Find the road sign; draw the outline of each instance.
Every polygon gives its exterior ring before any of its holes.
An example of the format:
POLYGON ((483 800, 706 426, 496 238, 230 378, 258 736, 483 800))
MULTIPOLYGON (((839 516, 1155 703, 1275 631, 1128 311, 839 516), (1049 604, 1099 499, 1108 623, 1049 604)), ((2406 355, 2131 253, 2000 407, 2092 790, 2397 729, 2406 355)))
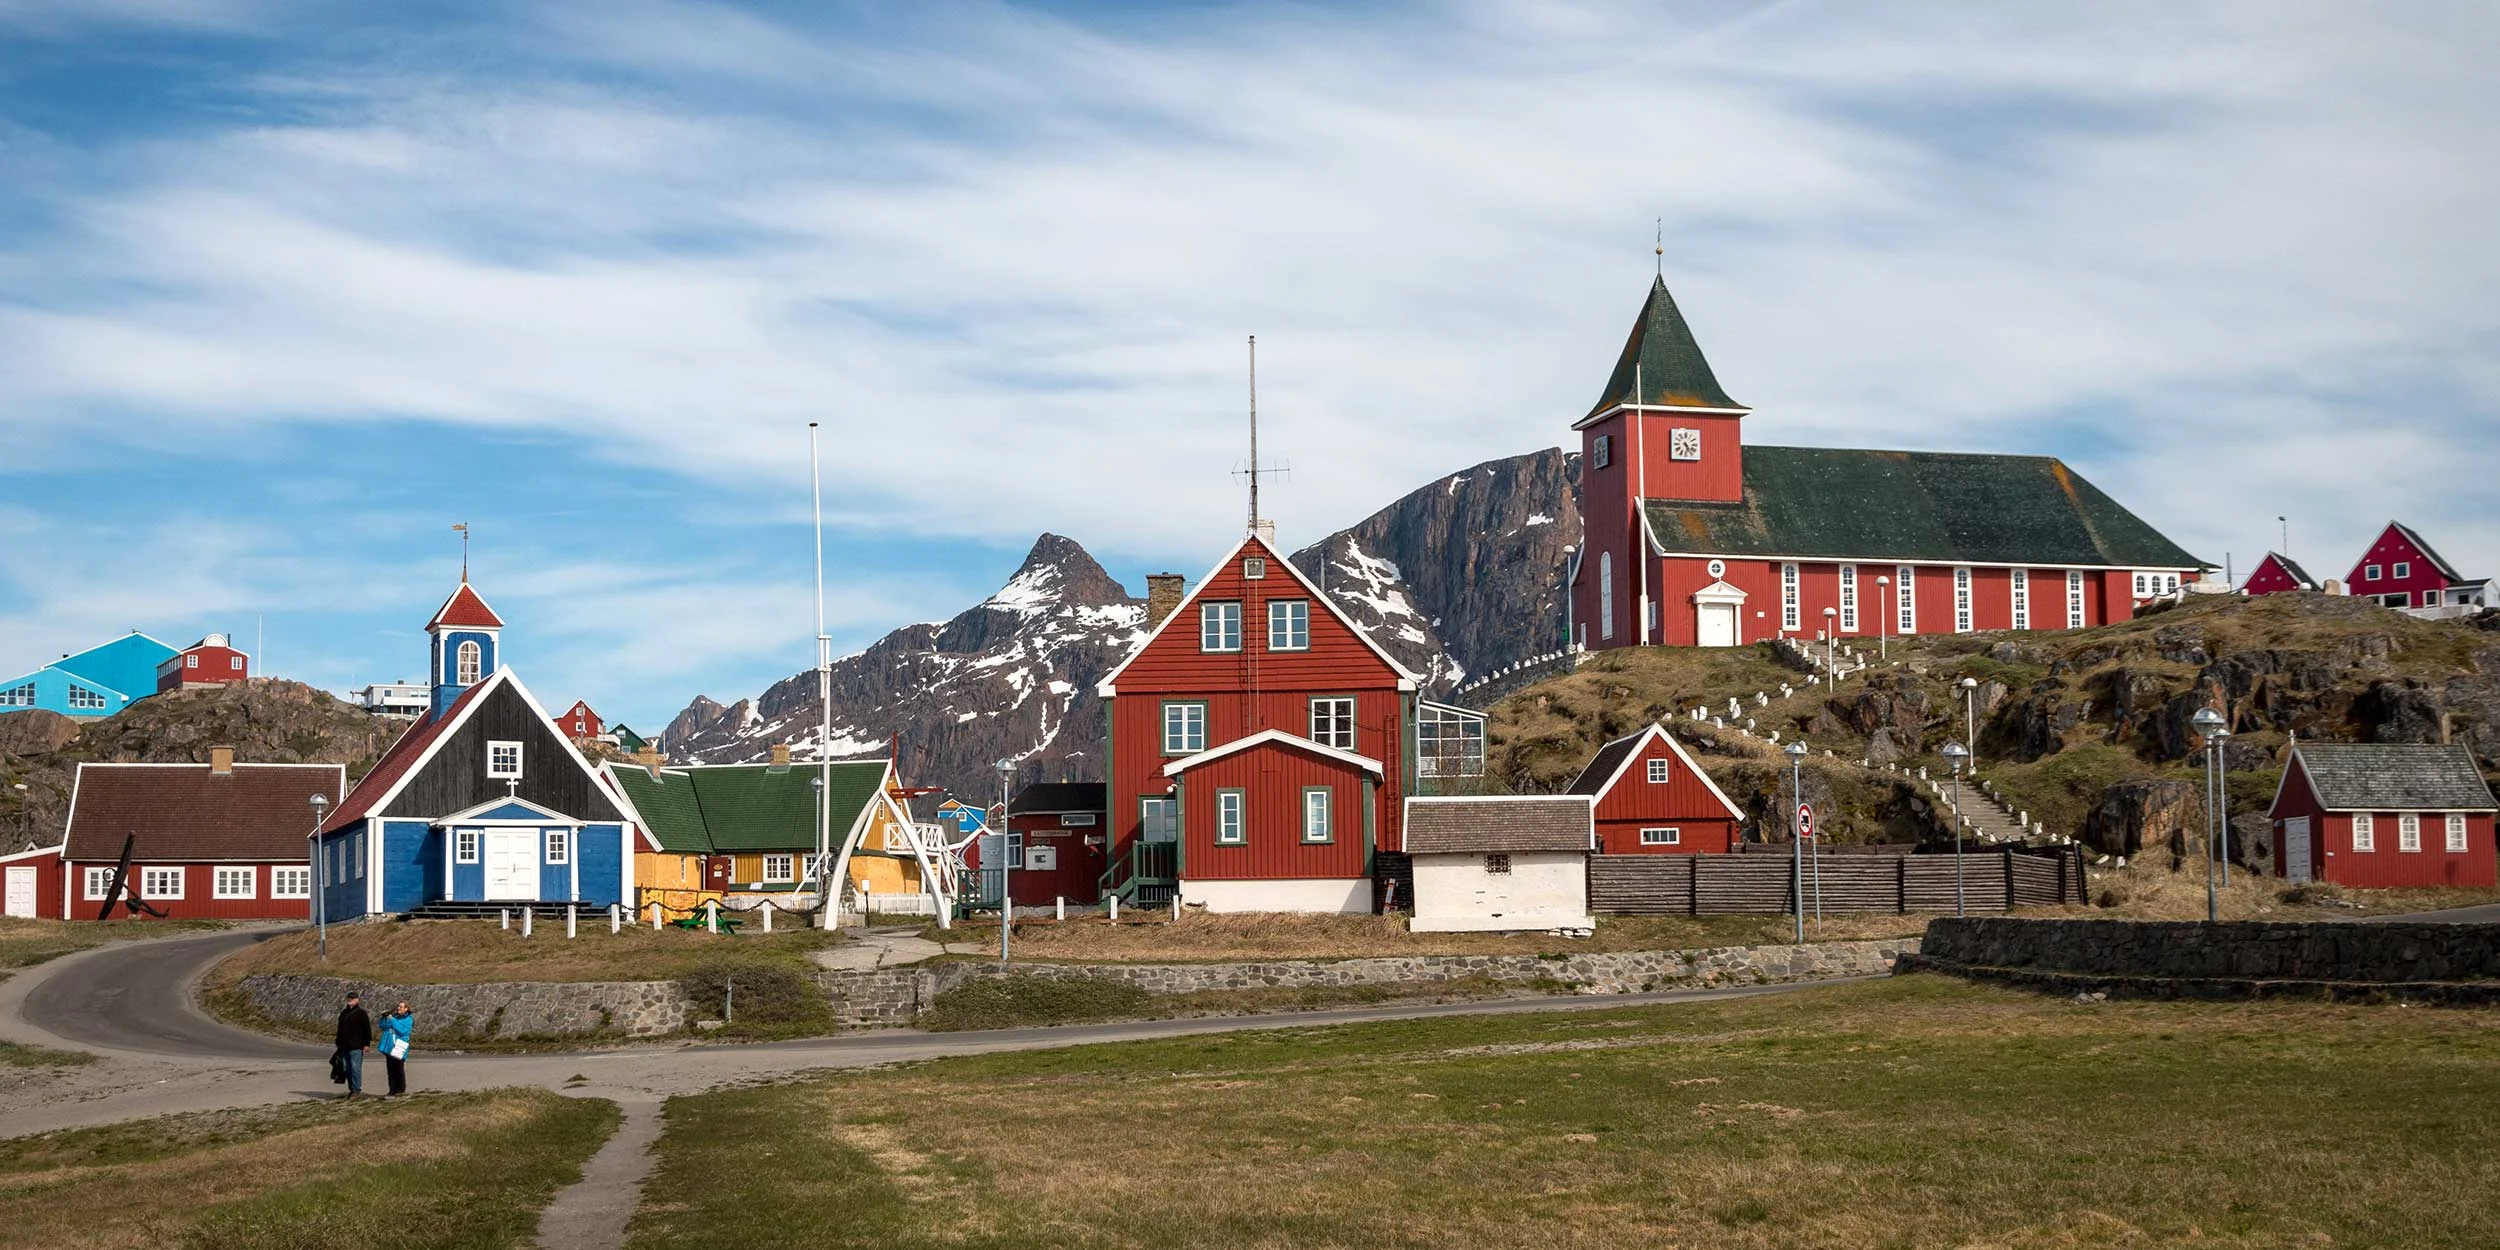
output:
POLYGON ((1800 837, 1810 839, 1814 836, 1813 813, 1810 804, 1800 803, 1797 809, 1797 825, 1800 837))

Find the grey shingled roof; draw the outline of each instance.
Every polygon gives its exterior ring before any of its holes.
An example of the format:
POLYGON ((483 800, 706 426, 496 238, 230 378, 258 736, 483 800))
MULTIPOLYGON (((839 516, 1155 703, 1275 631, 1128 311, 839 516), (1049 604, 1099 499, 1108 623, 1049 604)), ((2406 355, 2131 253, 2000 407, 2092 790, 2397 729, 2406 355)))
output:
POLYGON ((1636 747, 1647 730, 1636 733, 1605 744, 1579 775, 1566 789, 1568 794, 1597 796, 1607 782, 1621 766, 1624 760, 1636 747))
POLYGON ((1636 373, 1641 393, 1637 402, 1647 405, 1731 409, 1743 408, 1722 389, 1661 276, 1655 281, 1602 396, 1590 412, 1592 416, 1633 400, 1636 373))
POLYGON ((2500 807, 2470 752, 2463 745, 2298 743, 2293 749, 2321 803, 2337 811, 2453 810, 2488 810, 2500 807))
POLYGON ((1592 839, 1592 807, 1584 798, 1546 797, 1410 798, 1405 811, 1405 850, 1410 854, 1457 853, 1557 852, 1589 851, 1592 839))
POLYGON ((2053 457, 1767 446, 1744 447, 1742 503, 1728 504, 1651 500, 1646 506, 1653 533, 1666 552, 1725 556, 2126 568, 2202 568, 2197 559, 2053 457))

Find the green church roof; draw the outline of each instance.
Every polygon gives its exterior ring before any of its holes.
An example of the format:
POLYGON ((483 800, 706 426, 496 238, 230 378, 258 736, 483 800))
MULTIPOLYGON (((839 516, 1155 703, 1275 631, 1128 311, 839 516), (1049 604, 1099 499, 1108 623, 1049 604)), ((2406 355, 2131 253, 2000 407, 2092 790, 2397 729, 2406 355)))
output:
MULTIPOLYGON (((817 828, 812 781, 819 776, 819 765, 801 763, 777 770, 771 765, 723 765, 662 768, 656 778, 648 768, 617 762, 609 770, 661 849, 674 853, 808 851, 816 846, 817 828)), ((837 838, 848 831, 881 790, 888 770, 885 761, 836 762, 830 766, 830 824, 837 838)))
POLYGON ((1656 279, 1603 394, 1588 415, 1593 416, 1621 404, 1634 402, 1636 372, 1641 393, 1637 401, 1643 405, 1727 409, 1744 409, 1720 387, 1692 332, 1661 277, 1656 279))
POLYGON ((1752 557, 2130 568, 2202 568, 2203 563, 2053 457, 1761 446, 1743 448, 1743 500, 1736 504, 1649 500, 1646 514, 1656 540, 1667 553, 1752 557))

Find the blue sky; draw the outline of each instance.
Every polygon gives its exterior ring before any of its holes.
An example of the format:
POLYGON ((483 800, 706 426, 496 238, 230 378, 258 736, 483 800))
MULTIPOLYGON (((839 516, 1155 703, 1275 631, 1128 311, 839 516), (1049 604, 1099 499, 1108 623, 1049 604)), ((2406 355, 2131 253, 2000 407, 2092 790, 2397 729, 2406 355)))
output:
POLYGON ((1308 541, 1453 468, 1559 442, 1605 377, 1649 276, 1651 219, 1663 216, 1669 278, 1757 441, 2056 453, 2197 552, 2247 568, 2289 512, 2295 556, 2337 574, 2380 522, 2401 514, 2471 573, 2500 571, 2492 431, 2500 403, 2500 164, 2490 159, 2500 83, 2480 62, 2500 23, 2490 6, 2204 5, 857 5, 314 5, 275 0, 0 0, 0 669, 14 670, 135 626, 173 641, 265 623, 272 670, 335 688, 417 672, 422 622, 458 574, 454 521, 476 526, 475 580, 511 623, 511 660, 539 694, 654 727, 698 692, 734 699, 810 662, 804 422, 826 422, 833 626, 845 650, 987 594, 1043 529, 1074 535, 1133 585, 1152 567, 1197 570, 1237 525, 1242 336, 1260 335, 1264 442, 1295 469, 1269 496, 1288 542, 1308 541))

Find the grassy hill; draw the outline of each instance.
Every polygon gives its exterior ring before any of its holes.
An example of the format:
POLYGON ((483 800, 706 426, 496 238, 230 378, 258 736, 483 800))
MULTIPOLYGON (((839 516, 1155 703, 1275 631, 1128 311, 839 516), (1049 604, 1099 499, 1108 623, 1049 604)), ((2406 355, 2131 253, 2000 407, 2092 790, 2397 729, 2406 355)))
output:
POLYGON ((2201 750, 2188 718, 2207 705, 2226 711, 2236 732, 2225 755, 2235 818, 2263 809, 2279 778, 2280 756, 2288 740, 2466 743, 2489 769, 2500 749, 2500 612, 2465 621, 2423 622, 2354 598, 2299 595, 2196 598, 2122 624, 2074 632, 1998 632, 1890 639, 1886 657, 1826 690, 1767 644, 1734 650, 1628 649, 1600 654, 1572 672, 1522 689, 1493 706, 1488 761, 1497 781, 1529 793, 1559 788, 1603 741, 1702 705, 1730 723, 1726 729, 1685 718, 1671 724, 1739 804, 1760 816, 1785 811, 1786 777, 1766 736, 1806 740, 1813 750, 1806 793, 1840 841, 1866 841, 1931 828, 1918 789, 1879 769, 1886 761, 1943 774, 1942 743, 1965 732, 1966 705, 1976 712, 1979 772, 2014 807, 2112 854, 2139 854, 2146 846, 2185 851, 2182 830, 2201 828, 2201 750))

